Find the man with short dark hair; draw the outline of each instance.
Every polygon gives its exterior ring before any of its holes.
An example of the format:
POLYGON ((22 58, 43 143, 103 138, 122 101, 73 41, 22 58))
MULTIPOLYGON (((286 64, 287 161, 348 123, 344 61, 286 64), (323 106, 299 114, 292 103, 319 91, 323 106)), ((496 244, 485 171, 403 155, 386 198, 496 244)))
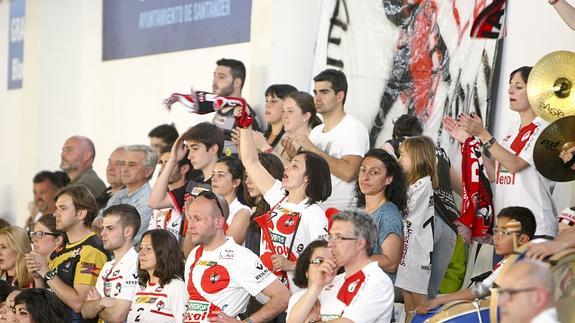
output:
MULTIPOLYGON (((221 58, 216 63, 216 68, 213 74, 212 88, 212 92, 218 96, 227 97, 243 98, 242 91, 246 78, 246 67, 240 60, 221 58)), ((237 148, 231 139, 231 134, 235 124, 234 108, 224 108, 216 111, 212 123, 221 128, 224 132, 225 138, 225 142, 223 150, 223 154, 227 156, 237 153, 237 148)), ((254 118, 254 122, 252 126, 254 130, 259 131, 259 126, 257 114, 248 106, 250 113, 254 118)))
POLYGON ((90 291, 82 308, 82 317, 87 318, 98 318, 107 322, 121 322, 126 320, 133 299, 138 289, 138 254, 133 247, 133 240, 140 227, 140 216, 137 210, 133 206, 125 204, 119 204, 110 207, 103 212, 103 229, 101 233, 104 248, 113 253, 115 259, 106 263, 100 272, 95 286, 90 291))
POLYGON ((357 179, 362 158, 369 149, 369 139, 367 129, 361 122, 351 115, 346 113, 344 107, 347 96, 348 86, 345 74, 339 70, 328 69, 319 73, 314 79, 314 100, 317 112, 322 115, 324 123, 314 127, 308 136, 304 135, 288 135, 286 144, 290 146, 290 140, 303 149, 318 154, 328 162, 331 174, 332 195, 321 205, 325 208, 332 207, 343 209, 350 207, 354 196, 355 183, 357 179))
POLYGON ((87 187, 94 197, 98 197, 102 195, 106 188, 105 184, 98 176, 92 167, 96 155, 94 144, 89 138, 82 136, 74 136, 67 139, 62 147, 60 168, 70 177, 70 184, 81 184, 87 187))
POLYGON ((310 264, 307 289, 295 293, 290 300, 288 311, 287 322, 321 321, 344 322, 390 322, 392 317, 394 297, 394 287, 390 279, 379 267, 377 262, 370 259, 377 240, 377 227, 369 215, 362 211, 345 210, 334 216, 328 239, 332 257, 320 260, 316 263, 310 264), (339 267, 344 267, 345 272, 337 275, 339 267), (312 310, 319 305, 319 311, 312 310))
POLYGON ((175 141, 179 136, 178 132, 174 125, 175 124, 162 124, 152 129, 148 134, 150 141, 150 146, 155 150, 158 157, 160 156, 160 148, 167 146, 172 146, 175 141))
POLYGON ((168 177, 167 186, 167 191, 164 189, 160 190, 156 185, 164 185, 165 177, 161 182, 156 181, 150 195, 149 204, 154 210, 148 229, 165 229, 169 231, 181 242, 184 234, 184 221, 185 219, 183 209, 185 201, 186 187, 188 174, 193 169, 189 160, 186 155, 176 163, 173 168, 170 166, 171 172, 167 167, 171 153, 172 146, 166 146, 161 149, 160 162, 160 175, 165 172, 170 175, 163 175, 168 177), (155 193, 158 193, 157 200, 155 193), (170 198, 167 201, 166 197, 170 198))
POLYGON ((54 172, 46 171, 41 171, 34 176, 33 181, 33 192, 34 196, 33 207, 27 222, 27 227, 31 228, 33 225, 41 216, 55 213, 56 207, 54 197, 60 188, 61 189, 65 185, 59 177, 54 172))
POLYGON ((245 311, 250 295, 254 296, 261 293, 269 297, 269 301, 258 311, 245 318, 245 322, 265 322, 269 321, 285 310, 290 294, 288 289, 267 269, 256 255, 248 249, 236 244, 232 238, 225 235, 224 228, 229 212, 229 206, 225 199, 209 191, 205 191, 195 198, 188 208, 189 235, 196 246, 187 259, 185 269, 185 279, 190 298, 184 322, 202 322, 219 317, 221 322, 234 320, 245 311))
POLYGON ((56 229, 66 233, 69 241, 63 249, 56 252, 52 258, 49 264, 43 256, 33 252, 25 256, 28 271, 44 278, 45 287, 50 288, 64 304, 65 322, 96 322, 97 320, 83 319, 80 312, 91 287, 95 285, 99 273, 104 264, 110 259, 108 253, 103 247, 102 242, 90 229, 90 225, 95 217, 97 210, 96 200, 84 185, 70 185, 60 190, 56 197, 56 229))

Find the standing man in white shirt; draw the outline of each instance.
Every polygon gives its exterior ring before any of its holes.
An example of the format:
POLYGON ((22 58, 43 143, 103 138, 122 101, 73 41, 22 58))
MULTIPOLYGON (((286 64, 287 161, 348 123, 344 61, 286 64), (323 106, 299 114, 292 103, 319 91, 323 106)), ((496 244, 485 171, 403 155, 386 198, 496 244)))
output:
POLYGON ((316 263, 310 263, 308 274, 308 288, 293 294, 289 303, 287 319, 287 323, 329 321, 337 323, 362 322, 390 322, 392 317, 394 297, 394 287, 389 277, 382 271, 377 262, 370 259, 377 237, 377 227, 369 215, 362 211, 345 210, 334 216, 327 243, 333 257, 323 259, 316 263), (337 271, 341 266, 346 270, 337 276, 337 271))
POLYGON ((90 290, 82 307, 82 317, 87 318, 98 318, 103 321, 112 322, 124 322, 128 315, 132 301, 138 289, 138 254, 133 247, 133 240, 140 227, 140 217, 136 208, 126 204, 119 204, 110 207, 103 212, 103 228, 101 235, 104 248, 114 254, 114 260, 107 262, 100 272, 95 286, 90 290))
POLYGON ((361 122, 351 115, 346 113, 344 107, 347 95, 348 85, 344 72, 332 69, 328 69, 319 73, 314 79, 314 100, 317 111, 322 115, 324 123, 315 127, 308 136, 299 135, 289 138, 298 146, 305 150, 314 152, 322 157, 328 162, 331 174, 332 188, 332 195, 322 205, 324 209, 331 207, 344 209, 350 206, 353 200, 355 183, 357 179, 360 165, 363 157, 369 149, 369 138, 367 129, 361 122))
POLYGON ((498 291, 499 297, 498 301, 502 323, 523 323, 527 322, 536 323, 558 323, 557 311, 554 305, 554 296, 555 286, 551 272, 541 261, 525 260, 513 265, 501 280, 498 291))

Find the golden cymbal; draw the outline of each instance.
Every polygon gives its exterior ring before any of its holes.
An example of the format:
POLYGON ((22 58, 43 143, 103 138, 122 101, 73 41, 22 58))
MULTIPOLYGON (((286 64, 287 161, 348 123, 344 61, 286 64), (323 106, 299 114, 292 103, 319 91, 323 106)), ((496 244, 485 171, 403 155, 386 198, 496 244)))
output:
POLYGON ((575 53, 568 51, 556 51, 542 57, 533 68, 529 76, 527 87, 527 91, 529 102, 536 113, 545 120, 552 122, 566 116, 575 115, 575 89, 571 90, 575 83, 575 53))
POLYGON ((575 144, 575 116, 568 116, 555 121, 542 131, 537 140, 534 150, 533 156, 536 169, 545 177, 553 181, 562 182, 570 181, 575 179, 575 171, 570 168, 571 163, 565 164, 559 156, 560 152, 574 146, 575 144))

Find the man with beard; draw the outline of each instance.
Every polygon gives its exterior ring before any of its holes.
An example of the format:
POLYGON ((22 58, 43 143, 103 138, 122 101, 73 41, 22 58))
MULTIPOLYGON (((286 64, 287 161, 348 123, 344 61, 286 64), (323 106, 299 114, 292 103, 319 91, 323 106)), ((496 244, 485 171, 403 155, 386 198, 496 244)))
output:
POLYGON ((390 279, 379 267, 377 262, 370 259, 377 236, 377 228, 370 216, 362 211, 356 211, 346 210, 334 215, 328 238, 328 246, 331 250, 332 258, 324 259, 318 264, 310 264, 308 275, 308 288, 294 294, 290 300, 288 311, 287 322, 322 321, 333 320, 333 322, 390 322, 393 310, 394 294, 394 288, 390 279), (339 267, 344 267, 344 273, 336 275, 339 267))
POLYGON ((98 176, 92 167, 95 156, 95 148, 93 143, 89 138, 81 136, 74 136, 67 139, 62 147, 60 167, 70 178, 70 184, 81 184, 87 187, 94 197, 100 197, 104 192, 106 188, 105 184, 98 176))
MULTIPOLYGON (((244 64, 239 60, 222 58, 216 62, 217 66, 213 75, 212 88, 212 92, 218 96, 225 97, 229 97, 242 98, 242 89, 244 85, 246 77, 246 69, 244 64)), ((237 154, 237 148, 231 139, 231 132, 235 125, 234 108, 229 107, 216 111, 212 123, 216 125, 224 131, 225 139, 223 155, 229 156, 232 154, 237 154)), ((257 115, 249 106, 250 114, 255 118, 251 128, 259 132, 259 127, 257 119, 257 115)))
POLYGON ((225 199, 210 191, 202 191, 189 206, 187 214, 189 223, 188 235, 196 246, 191 252, 187 258, 184 275, 189 295, 189 305, 183 322, 222 322, 234 320, 245 311, 250 295, 254 296, 261 293, 269 297, 269 301, 259 310, 248 317, 244 318, 244 322, 265 322, 269 321, 285 310, 290 294, 288 289, 266 268, 258 257, 248 249, 236 244, 232 238, 225 235, 224 228, 229 212, 229 206, 225 199))

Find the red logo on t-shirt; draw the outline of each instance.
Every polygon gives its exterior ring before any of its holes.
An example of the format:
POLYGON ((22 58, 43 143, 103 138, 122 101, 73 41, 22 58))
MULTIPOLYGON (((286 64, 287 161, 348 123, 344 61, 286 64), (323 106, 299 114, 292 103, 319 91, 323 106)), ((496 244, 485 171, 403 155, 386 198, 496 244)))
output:
POLYGON ((225 267, 219 265, 215 265, 207 269, 206 269, 202 276, 201 282, 201 286, 203 290, 207 293, 212 294, 220 291, 224 289, 228 286, 230 281, 230 277, 228 272, 225 267))
POLYGON ((366 278, 363 271, 359 271, 346 279, 343 284, 339 291, 338 290, 337 298, 348 306, 357 294, 366 278))

